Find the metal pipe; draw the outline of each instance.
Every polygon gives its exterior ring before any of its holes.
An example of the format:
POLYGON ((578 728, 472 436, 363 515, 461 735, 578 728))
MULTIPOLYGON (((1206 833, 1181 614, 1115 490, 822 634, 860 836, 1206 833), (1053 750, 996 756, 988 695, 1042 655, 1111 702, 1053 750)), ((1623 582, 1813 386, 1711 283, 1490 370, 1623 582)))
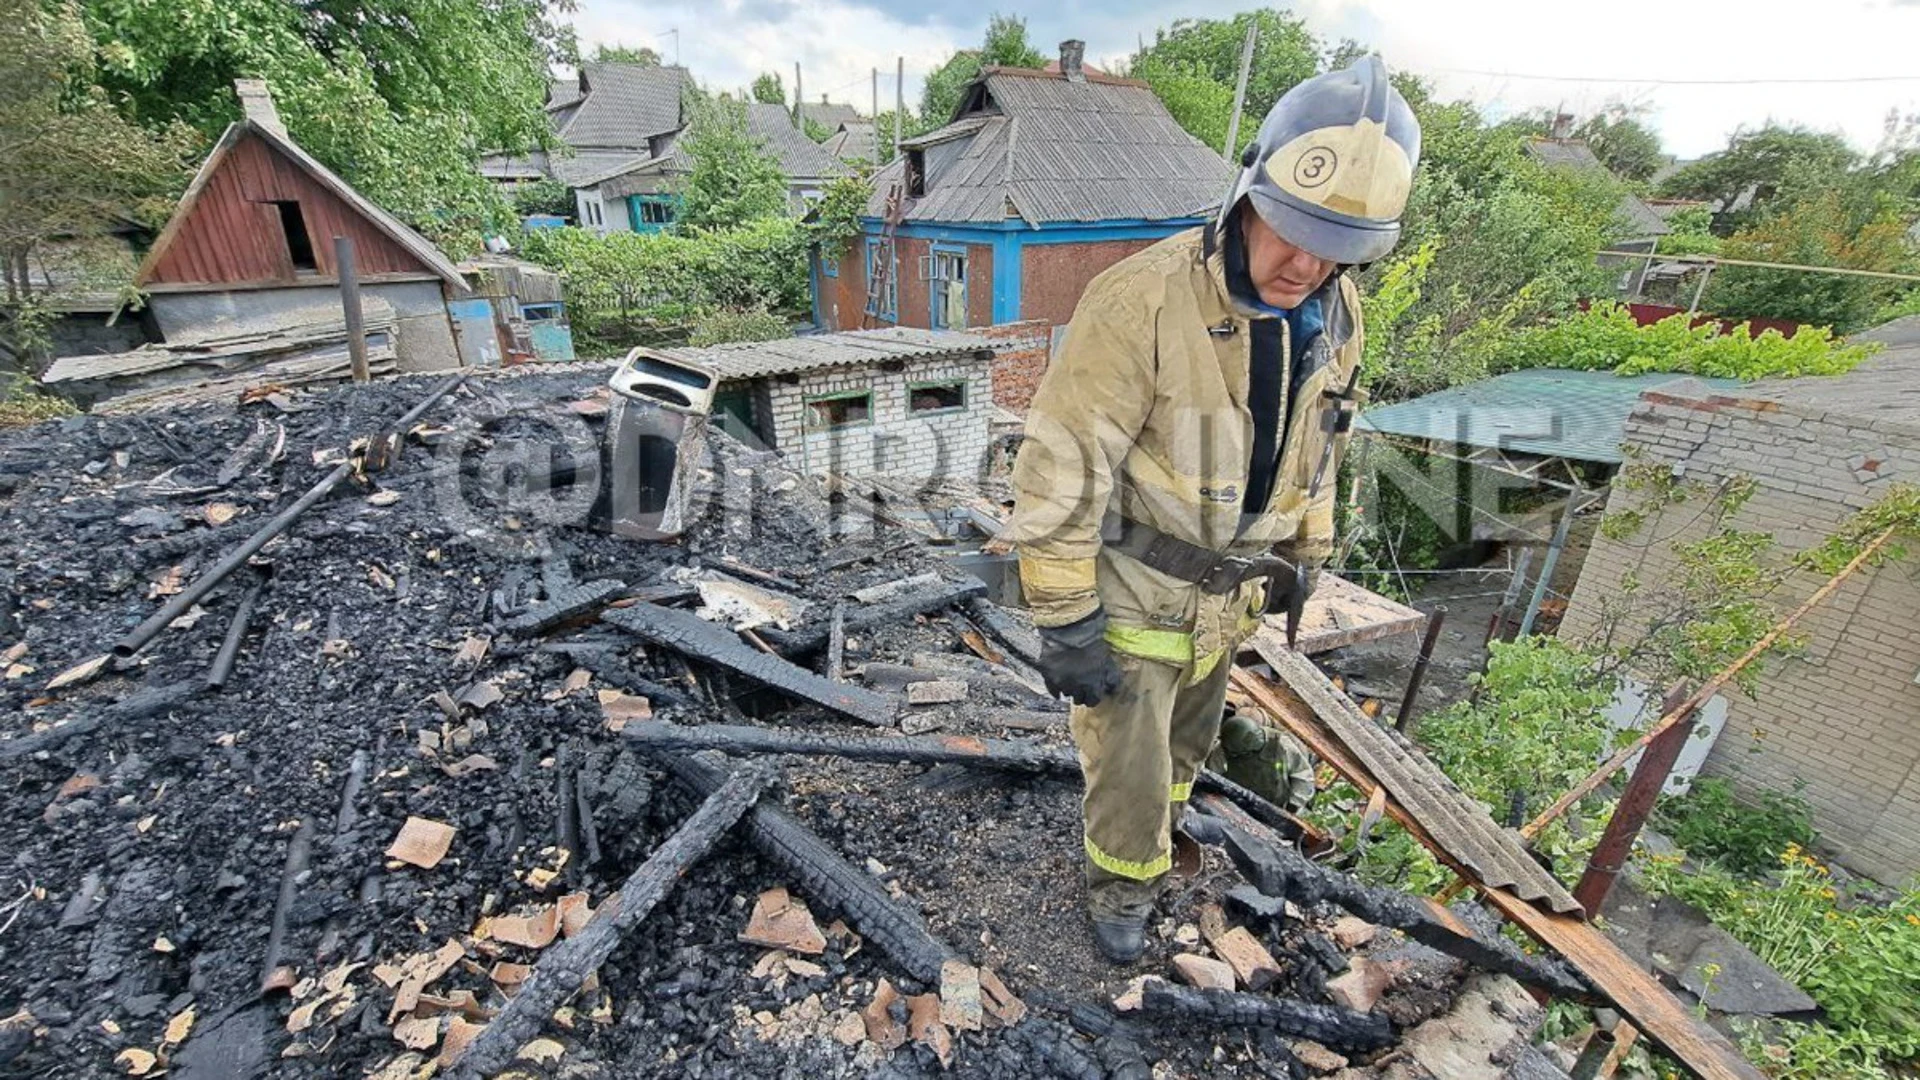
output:
POLYGON ((1536 618, 1544 601, 1552 577, 1567 540, 1573 517, 1580 500, 1577 493, 1569 495, 1566 507, 1559 520, 1543 561, 1541 571, 1516 634, 1516 640, 1530 636, 1536 618))
POLYGON ((1610 1059, 1618 1042, 1615 1032, 1601 1027, 1588 1039, 1569 1074, 1571 1080, 1598 1080, 1604 1067, 1610 1059))
POLYGON ((364 316, 352 238, 344 236, 334 236, 335 267, 343 306, 347 348, 350 359, 352 378, 355 383, 365 383, 371 380, 365 338, 364 316))
POLYGON ((1258 22, 1250 19, 1240 58, 1233 108, 1222 156, 1229 165, 1238 168, 1236 157, 1240 115, 1243 108, 1258 31, 1258 22))
MULTIPOLYGON (((1629 858, 1637 838, 1651 814, 1679 756, 1684 749, 1695 725, 1686 719, 1662 732, 1644 751, 1572 894, 1585 910, 1589 921, 1598 915, 1615 880, 1629 858)), ((1674 685, 1660 706, 1663 715, 1680 706, 1687 696, 1685 682, 1674 685)))
POLYGON ((206 683, 207 689, 218 690, 223 688, 234 667, 241 644, 246 635, 255 604, 261 592, 261 586, 255 585, 245 594, 236 608, 224 639, 210 668, 206 683))
POLYGON ((1447 615, 1447 607, 1438 607, 1430 614, 1415 664, 1409 676, 1400 706, 1395 721, 1395 728, 1403 734, 1411 736, 1418 725, 1411 725, 1412 711, 1436 646, 1438 637, 1447 615))
MULTIPOLYGON (((164 606, 113 645, 113 653, 123 658, 135 654, 223 581, 350 475, 353 470, 352 462, 342 462, 291 505, 271 519, 238 547, 176 595, 164 606)), ((402 431, 447 393, 465 380, 465 374, 456 374, 443 381, 424 399, 395 422, 395 429, 402 431)))

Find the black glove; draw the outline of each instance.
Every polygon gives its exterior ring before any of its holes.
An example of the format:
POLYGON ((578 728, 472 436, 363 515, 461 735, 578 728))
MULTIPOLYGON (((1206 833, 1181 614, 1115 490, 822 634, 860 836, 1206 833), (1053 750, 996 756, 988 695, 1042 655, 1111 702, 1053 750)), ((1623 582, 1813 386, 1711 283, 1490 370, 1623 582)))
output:
POLYGON ((1064 696, 1081 705, 1095 706, 1119 687, 1122 675, 1104 634, 1108 620, 1103 609, 1098 609, 1079 621, 1060 627, 1040 628, 1041 653, 1037 664, 1049 692, 1064 696))
POLYGON ((1299 566, 1299 576, 1275 576, 1267 580, 1267 590, 1264 614, 1285 614, 1294 607, 1294 596, 1297 591, 1302 606, 1317 587, 1321 566, 1315 562, 1299 566))

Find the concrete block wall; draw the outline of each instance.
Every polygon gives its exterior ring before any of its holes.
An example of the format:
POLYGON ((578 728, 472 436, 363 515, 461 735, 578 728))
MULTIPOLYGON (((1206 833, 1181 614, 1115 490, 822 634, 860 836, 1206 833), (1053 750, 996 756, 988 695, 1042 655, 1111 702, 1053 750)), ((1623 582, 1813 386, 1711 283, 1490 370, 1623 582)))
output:
POLYGON ((892 372, 877 365, 831 369, 806 374, 792 382, 767 380, 768 405, 777 448, 792 463, 810 473, 872 474, 914 479, 942 476, 978 476, 986 466, 992 398, 991 363, 965 357, 912 360, 892 372), (824 430, 805 429, 806 401, 820 396, 861 391, 872 392, 872 415, 866 423, 824 430), (966 407, 932 413, 909 412, 909 388, 917 383, 964 382, 966 407))
MULTIPOLYGON (((1920 612, 1920 552, 1856 575, 1801 624, 1807 641, 1803 656, 1770 660, 1753 696, 1730 692, 1730 720, 1707 764, 1707 772, 1725 776, 1749 799, 1765 789, 1790 792, 1801 784, 1828 852, 1845 866, 1893 885, 1920 871, 1920 612)), ((1751 476, 1758 488, 1729 524, 1774 534, 1781 558, 1822 540, 1852 513, 1873 503, 1895 482, 1920 482, 1920 431, 1878 420, 1871 427, 1844 414, 1768 400, 1743 400, 1734 392, 1727 396, 1648 393, 1627 422, 1626 442, 1642 462, 1682 469, 1685 480, 1712 486, 1731 476, 1751 476)), ((1560 634, 1575 641, 1595 635, 1626 574, 1653 589, 1675 569, 1674 543, 1702 538, 1712 526, 1698 496, 1657 511, 1623 542, 1596 536, 1560 634)), ((1771 598, 1784 614, 1825 581, 1817 574, 1784 571, 1783 587, 1771 598)), ((1616 490, 1608 509, 1634 506, 1640 494, 1616 490)))

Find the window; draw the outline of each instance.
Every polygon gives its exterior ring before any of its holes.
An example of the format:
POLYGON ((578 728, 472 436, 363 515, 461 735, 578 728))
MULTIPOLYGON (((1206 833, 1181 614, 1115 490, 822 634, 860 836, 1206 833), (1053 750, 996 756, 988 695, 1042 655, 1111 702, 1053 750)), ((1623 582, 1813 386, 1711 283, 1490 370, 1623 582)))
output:
POLYGON ((925 196, 925 157, 923 149, 909 149, 907 153, 905 169, 906 191, 907 196, 915 198, 925 196))
POLYGON ((811 397, 806 400, 805 427, 809 430, 825 430, 863 425, 872 421, 872 391, 854 391, 811 397))
POLYGON ((638 202, 641 224, 657 226, 671 224, 675 219, 674 208, 670 199, 643 199, 638 202))
POLYGON ((866 250, 866 268, 868 288, 867 314, 897 322, 898 272, 897 259, 892 242, 888 240, 868 239, 866 250))
POLYGON ((946 249, 935 247, 929 267, 930 326, 935 329, 963 329, 967 326, 966 307, 966 255, 963 249, 946 249))
POLYGON ((289 200, 272 202, 279 216, 291 262, 296 272, 315 272, 318 268, 313 245, 305 223, 300 204, 296 201, 289 200))
POLYGON ((966 383, 962 381, 908 384, 908 410, 910 415, 920 415, 960 411, 966 409, 966 383))

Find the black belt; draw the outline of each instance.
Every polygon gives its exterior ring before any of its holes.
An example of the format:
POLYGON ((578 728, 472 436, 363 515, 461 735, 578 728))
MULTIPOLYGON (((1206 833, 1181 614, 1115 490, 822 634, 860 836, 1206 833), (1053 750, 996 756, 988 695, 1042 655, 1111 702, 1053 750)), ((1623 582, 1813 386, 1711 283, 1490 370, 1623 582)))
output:
POLYGON ((1290 560, 1270 555, 1238 556, 1189 542, 1142 523, 1110 513, 1103 529, 1105 547, 1126 555, 1157 571, 1201 587, 1202 591, 1212 595, 1229 594, 1247 581, 1265 578, 1283 578, 1289 585, 1300 575, 1300 568, 1290 560))

